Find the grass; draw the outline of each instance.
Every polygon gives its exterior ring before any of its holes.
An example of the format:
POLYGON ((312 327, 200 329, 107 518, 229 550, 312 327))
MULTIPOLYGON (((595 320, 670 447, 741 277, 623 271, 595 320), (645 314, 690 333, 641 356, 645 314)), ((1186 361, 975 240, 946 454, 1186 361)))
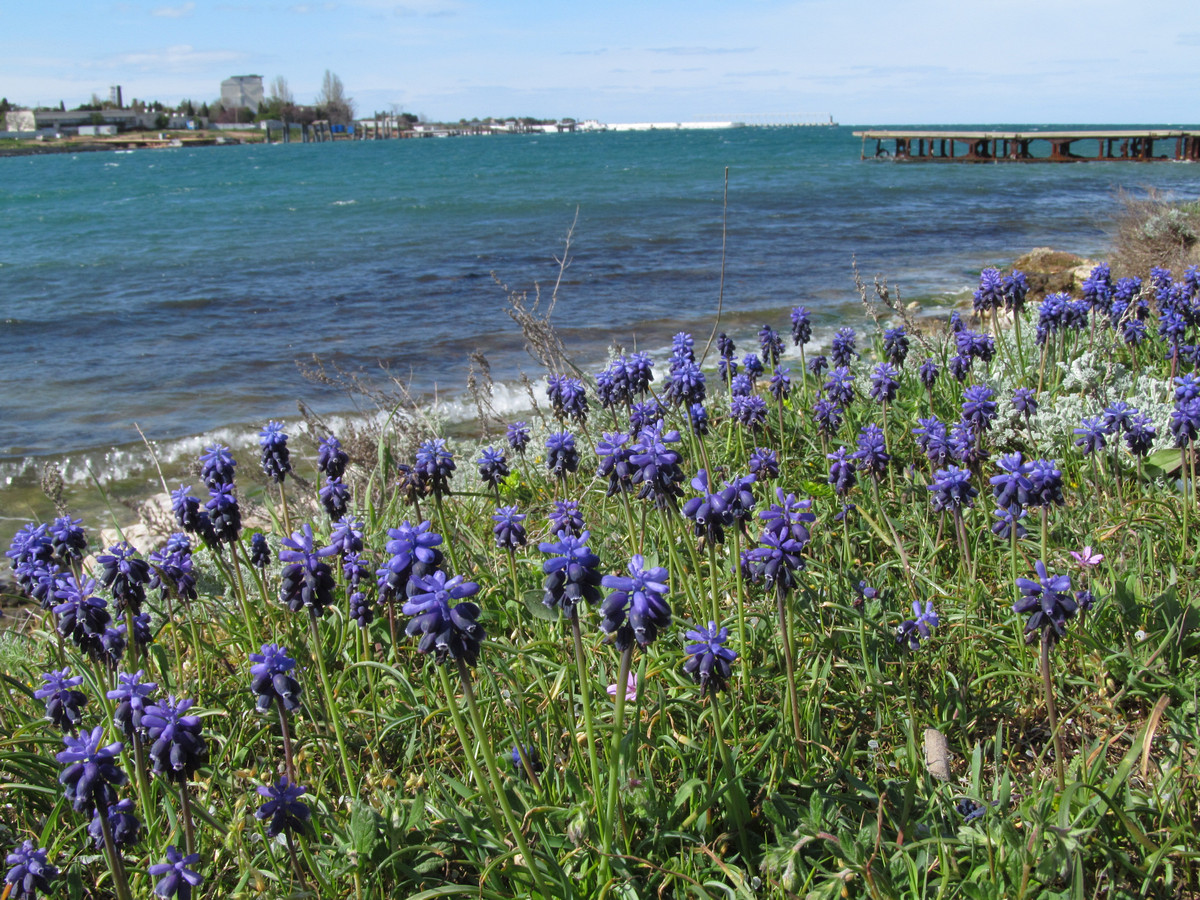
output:
MULTIPOLYGON (((1196 542, 1179 526, 1189 503, 1176 478, 1180 451, 1169 449, 1170 364, 1154 340, 1132 349, 1101 323, 1052 336, 1033 422, 1010 413, 1013 388, 1038 386, 1042 358, 1033 307, 1024 313, 1022 357, 1010 327, 995 334, 998 354, 958 384, 946 371, 955 346, 949 331, 915 336, 896 399, 886 409, 866 398, 879 328, 860 335, 856 398, 832 440, 818 435, 808 409, 824 381, 793 368, 791 397, 778 405, 758 380, 770 413, 756 430, 730 420, 727 389, 707 370, 711 432, 697 440, 673 408, 666 425, 678 429, 685 502, 697 469, 740 476, 754 447, 771 447, 783 462, 780 474, 755 484, 756 514, 775 500, 775 487, 811 499, 815 519, 796 586, 783 597, 736 569, 739 552, 759 545, 760 520, 728 528, 723 544, 702 545, 677 509, 606 491, 592 451, 603 432, 627 426, 628 411, 592 408, 586 426, 571 425, 583 461, 564 481, 548 477, 538 447, 560 424, 544 409, 531 416, 536 438, 495 493, 473 476, 479 446, 458 440, 448 496, 416 496, 419 514, 395 485, 412 447, 391 430, 351 462, 352 510, 362 521, 371 571, 388 559, 386 529, 432 516, 450 571, 475 581, 487 638, 474 668, 421 656, 396 604, 396 641, 385 608, 365 630, 348 618, 349 588, 340 572, 328 614, 292 613, 279 602, 280 563, 259 572, 246 564, 251 528, 234 548, 197 549, 200 597, 189 602, 155 590, 147 600, 155 641, 136 663, 165 692, 196 698, 209 758, 185 785, 196 833, 200 897, 1025 897, 1198 896, 1197 625, 1196 542), (650 645, 623 657, 599 628, 599 609, 581 605, 579 650, 568 620, 541 604, 546 518, 554 499, 577 499, 604 574, 623 573, 634 552, 668 569, 674 622, 650 645), (962 511, 963 527, 930 507, 931 467, 911 434, 921 416, 957 421, 966 385, 992 386, 999 415, 978 443, 989 457, 970 466, 976 504, 962 511), (272 640, 295 655, 303 705, 287 719, 291 757, 314 827, 291 837, 266 837, 256 788, 274 782, 287 766, 279 716, 256 713, 247 656, 272 640), (1002 452, 1059 461, 1065 504, 1028 514, 1029 536, 1012 543, 993 536, 989 479, 1002 452), (1097 597, 1093 609, 1071 620, 1045 671, 1012 606, 1037 560, 1097 597), (1073 428, 1118 398, 1154 415, 1158 452, 1140 464, 1115 437, 1096 461, 1078 451, 1073 428), (726 693, 706 697, 684 673, 685 631, 714 617, 714 607, 738 655, 726 693), (892 466, 874 482, 866 474, 844 499, 829 487, 827 455, 870 423, 884 424, 892 466), (491 513, 501 502, 528 513, 529 544, 510 555, 493 547, 491 513), (940 622, 914 652, 894 639, 914 600, 933 603, 940 622), (636 697, 609 699, 625 664, 637 675, 636 697), (943 368, 930 393, 915 375, 927 355, 943 368), (1090 544, 1105 559, 1082 569, 1068 553, 1090 544), (1059 715, 1052 735, 1044 675, 1059 715), (788 707, 791 669, 797 716, 788 707)), ((105 693, 116 674, 56 636, 53 612, 0 641, 6 692, 0 707, 0 847, 34 839, 61 871, 59 896, 99 897, 116 891, 112 869, 57 784, 61 739, 32 695, 43 671, 66 664, 85 677, 84 729, 103 724, 107 741, 120 740, 105 693)), ((122 851, 132 897, 150 896, 156 882, 145 871, 185 838, 185 811, 177 786, 139 774, 129 746, 121 757, 144 826, 140 840, 122 851)), ((306 482, 284 482, 292 528, 311 521, 320 546, 330 534, 310 460, 295 460, 306 482)), ((284 510, 268 489, 269 519, 259 528, 278 551, 284 510)), ((239 469, 242 496, 255 491, 246 458, 239 469)))

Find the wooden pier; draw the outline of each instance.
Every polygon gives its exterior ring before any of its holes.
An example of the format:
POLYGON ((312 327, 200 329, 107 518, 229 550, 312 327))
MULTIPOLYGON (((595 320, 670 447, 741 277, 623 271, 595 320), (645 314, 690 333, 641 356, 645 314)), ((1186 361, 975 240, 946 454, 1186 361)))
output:
POLYGON ((1163 161, 1200 161, 1200 131, 1177 131, 1159 130, 981 132, 942 130, 919 131, 909 130, 900 131, 881 130, 853 132, 862 139, 861 159, 889 159, 906 162, 955 162, 978 163, 1005 162, 1163 161), (874 153, 868 153, 868 144, 874 140, 874 153))

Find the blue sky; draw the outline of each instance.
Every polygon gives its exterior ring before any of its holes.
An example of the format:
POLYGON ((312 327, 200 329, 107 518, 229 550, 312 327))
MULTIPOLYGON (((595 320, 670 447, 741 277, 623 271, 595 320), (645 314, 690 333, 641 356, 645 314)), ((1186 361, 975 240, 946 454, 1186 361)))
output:
POLYGON ((48 0, 41 3, 6 2, 0 10, 0 31, 7 47, 0 68, 0 94, 17 103, 77 105, 119 83, 128 99, 213 100, 223 78, 236 74, 283 75, 299 103, 312 101, 328 68, 340 76, 360 115, 397 107, 438 120, 491 115, 571 116, 621 122, 785 114, 830 114, 842 124, 1003 122, 1194 123, 1200 120, 1200 5, 1194 0, 1159 0, 1149 6, 1121 0, 826 0, 714 2, 710 0, 570 2, 458 0, 342 0, 89 2, 48 0))

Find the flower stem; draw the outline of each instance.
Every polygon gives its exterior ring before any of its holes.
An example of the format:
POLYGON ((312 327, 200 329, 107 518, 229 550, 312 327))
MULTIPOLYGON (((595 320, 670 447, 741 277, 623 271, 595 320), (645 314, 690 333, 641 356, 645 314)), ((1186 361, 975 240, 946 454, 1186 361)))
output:
POLYGON ((801 762, 803 758, 803 736, 799 713, 798 700, 795 679, 795 665, 791 643, 789 635, 784 592, 776 589, 776 600, 782 646, 786 664, 788 701, 791 712, 792 722, 801 762))
POLYGON ((491 789, 488 781, 485 781, 467 736, 466 728, 454 697, 454 692, 444 665, 436 665, 450 715, 461 744, 468 766, 476 782, 479 792, 487 807, 497 839, 503 834, 504 827, 497 813, 495 801, 491 796, 491 789))
POLYGON ((603 848, 604 856, 601 879, 607 881, 613 849, 613 833, 615 829, 618 790, 619 786, 621 748, 624 726, 625 689, 631 664, 633 648, 632 642, 621 654, 619 662, 615 700, 614 723, 609 768, 608 794, 605 817, 603 821, 603 848))
POLYGON ((352 798, 357 797, 357 788, 346 751, 341 719, 336 707, 328 674, 316 619, 316 613, 310 607, 309 614, 310 629, 313 642, 313 653, 318 663, 320 677, 326 702, 326 712, 334 727, 335 735, 342 764, 348 796, 352 798))
POLYGON ((1050 650, 1051 646, 1050 631, 1043 628, 1041 639, 1041 666, 1047 711, 1055 749, 1055 762, 1058 785, 1061 792, 1065 789, 1065 774, 1063 741, 1058 726, 1058 719, 1054 696, 1051 668, 1050 650))
POLYGON ((712 720, 714 729, 715 738, 725 771, 731 798, 731 802, 737 826, 738 838, 744 861, 748 866, 752 858, 747 834, 747 823, 748 813, 747 802, 734 766, 730 752, 723 735, 722 714, 717 692, 713 691, 710 695, 712 720))
MULTIPOLYGON (((570 616, 575 652, 577 674, 588 747, 587 753, 591 770, 593 797, 596 801, 596 808, 599 813, 598 793, 601 785, 596 749, 592 712, 590 700, 590 688, 585 663, 585 659, 577 606, 572 606, 570 616)), ((623 697, 624 684, 618 680, 618 694, 623 697)), ((604 827, 604 819, 599 824, 604 827)))
MULTIPOLYGON (((110 870, 113 876, 114 884, 118 900, 131 900, 131 896, 127 878, 122 859, 114 841, 108 818, 108 812, 106 808, 99 811, 99 818, 106 851, 109 858, 110 870)), ((5 893, 7 897, 7 888, 5 893)))

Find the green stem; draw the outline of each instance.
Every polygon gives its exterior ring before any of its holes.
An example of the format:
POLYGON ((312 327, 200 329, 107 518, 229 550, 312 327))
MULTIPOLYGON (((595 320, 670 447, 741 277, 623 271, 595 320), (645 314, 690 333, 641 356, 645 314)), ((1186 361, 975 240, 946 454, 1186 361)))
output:
POLYGON ((131 900, 131 896, 127 878, 122 859, 114 841, 107 815, 107 809, 101 811, 99 818, 106 851, 118 900, 131 900))
POLYGON ((436 666, 452 721, 459 738, 466 761, 486 806, 497 840, 504 834, 504 826, 497 813, 495 800, 491 797, 491 788, 480 770, 466 732, 466 728, 456 702, 454 692, 444 665, 439 664, 436 666))
POLYGON ((1060 792, 1065 789, 1065 773, 1063 739, 1058 727, 1058 718, 1056 709, 1051 671, 1050 649, 1051 645, 1049 629, 1043 629, 1041 639, 1041 668, 1048 716, 1055 749, 1055 760, 1057 779, 1060 792))
POLYGON ((313 641, 313 653, 318 663, 319 672, 326 703, 326 713, 333 725, 345 779, 345 786, 350 798, 357 798, 357 787, 346 751, 341 718, 336 706, 324 657, 323 649, 317 624, 315 611, 310 608, 309 613, 310 630, 313 641))
POLYGON ((752 859, 747 835, 748 805, 727 744, 723 736, 722 715, 717 692, 713 690, 710 694, 711 710, 715 738, 725 771, 728 786, 732 799, 731 803, 737 825, 738 840, 741 847, 744 862, 749 865, 752 859))
POLYGON ((613 850, 613 832, 615 832, 617 803, 620 775, 621 750, 624 726, 625 688, 631 663, 633 648, 632 643, 621 653, 618 670, 614 717, 613 740, 609 762, 609 773, 608 794, 603 833, 603 846, 604 858, 601 879, 607 882, 613 850))
MULTIPOLYGON (((587 751, 592 779, 592 791, 597 811, 600 810, 598 795, 601 786, 595 739, 592 709, 590 699, 590 683, 587 672, 577 606, 571 606, 570 621, 574 644, 577 675, 585 729, 588 747, 587 751)), ((624 684, 618 681, 618 695, 624 697, 624 684)), ((604 819, 599 824, 604 827, 604 819)))
POLYGON ((792 647, 789 635, 784 593, 776 588, 775 592, 780 631, 780 636, 786 665, 788 702, 790 708, 796 742, 802 759, 804 741, 800 718, 795 678, 795 664, 792 647))

